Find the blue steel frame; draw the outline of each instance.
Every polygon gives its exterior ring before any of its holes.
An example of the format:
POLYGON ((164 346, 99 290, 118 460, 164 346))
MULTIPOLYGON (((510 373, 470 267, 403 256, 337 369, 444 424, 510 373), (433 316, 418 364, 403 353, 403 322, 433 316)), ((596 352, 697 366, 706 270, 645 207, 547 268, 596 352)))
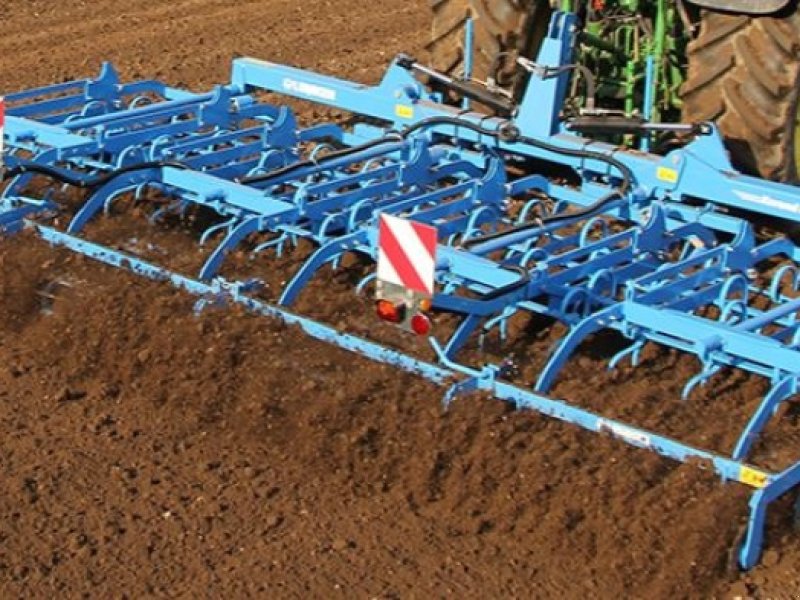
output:
MULTIPOLYGON (((768 473, 745 462, 755 442, 780 404, 798 391, 800 349, 799 248, 784 238, 758 244, 749 222, 725 214, 726 207, 800 221, 800 189, 737 174, 730 165, 716 128, 664 157, 626 150, 567 133, 558 117, 567 89, 567 76, 533 77, 514 121, 523 136, 513 140, 486 133, 502 131, 508 121, 443 105, 405 70, 392 64, 379 86, 370 87, 253 59, 235 60, 230 83, 199 95, 151 81, 123 84, 108 64, 98 77, 7 95, 6 167, 46 166, 88 185, 100 175, 113 174, 92 188, 64 231, 45 224, 50 214, 64 212, 56 201, 27 192, 34 174, 23 169, 7 184, 0 202, 0 233, 31 227, 47 241, 150 278, 163 279, 204 298, 226 296, 254 311, 300 325, 309 335, 443 383, 457 379, 444 396, 447 403, 458 393, 484 389, 499 398, 681 461, 699 460, 724 478, 752 486, 751 516, 739 563, 750 569, 760 556, 767 506, 800 484, 800 462, 779 473, 768 473), (255 233, 271 236, 254 253, 281 252, 303 237, 319 247, 283 290, 279 304, 289 306, 319 269, 352 251, 374 259, 377 253, 376 217, 383 211, 435 225, 440 235, 434 308, 459 315, 462 323, 444 343, 432 339, 441 365, 432 365, 252 298, 247 283, 220 277, 226 254, 255 233), (614 329, 630 341, 630 347, 612 359, 611 367, 629 357, 635 365, 644 343, 655 343, 696 355, 703 367, 686 385, 684 396, 725 367, 739 368, 770 379, 771 389, 743 431, 729 459, 544 396, 579 344, 600 329, 614 329), (152 216, 204 206, 221 219, 204 233, 200 243, 218 242, 196 277, 185 276, 90 241, 81 234, 94 217, 126 194, 147 202, 150 189, 171 200, 152 216), (476 369, 456 361, 467 340, 495 329, 505 337, 508 319, 519 312, 543 314, 565 323, 570 329, 542 372, 533 392, 504 382, 502 364, 476 369), (333 123, 301 128, 290 109, 258 100, 253 93, 266 91, 300 98, 369 118, 348 131, 333 123), (506 166, 534 158, 574 170, 581 185, 565 185, 531 170, 524 176, 511 176, 506 166), (603 205, 602 215, 570 216, 572 210, 593 206, 618 185, 623 176, 603 155, 620 162, 635 175, 631 191, 603 205), (753 274, 769 259, 785 262, 765 286, 753 274), (518 228, 536 215, 559 215, 560 219, 518 228), (454 117, 481 130, 436 120, 454 117), (509 198, 525 204, 518 214, 511 213, 509 198), (701 316, 711 306, 718 316, 701 316), (397 133, 416 124, 414 133, 397 133)), ((557 12, 538 60, 551 68, 570 63, 574 16, 557 12)))

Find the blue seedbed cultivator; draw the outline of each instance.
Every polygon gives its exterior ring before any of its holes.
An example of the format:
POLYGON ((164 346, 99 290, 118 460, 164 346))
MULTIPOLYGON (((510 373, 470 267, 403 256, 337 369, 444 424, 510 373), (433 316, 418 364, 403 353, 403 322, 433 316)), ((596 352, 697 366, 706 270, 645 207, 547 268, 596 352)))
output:
POLYGON ((235 60, 230 83, 200 95, 152 81, 122 83, 109 65, 96 77, 6 95, 4 187, 0 209, 0 230, 10 235, 26 227, 53 244, 141 275, 170 282, 200 297, 200 304, 222 298, 301 327, 312 336, 449 386, 444 400, 474 389, 679 461, 692 462, 717 472, 724 480, 753 488, 748 528, 738 555, 743 568, 755 566, 761 554, 768 506, 800 485, 800 461, 775 473, 752 465, 751 453, 766 425, 783 413, 777 409, 798 392, 800 373, 800 249, 787 237, 758 238, 754 224, 762 217, 792 225, 800 221, 800 189, 735 173, 713 124, 677 125, 684 143, 662 155, 623 149, 576 132, 580 124, 562 120, 573 40, 572 15, 557 13, 536 63, 525 61, 532 75, 522 104, 503 111, 504 103, 461 89, 498 109, 491 114, 445 104, 420 81, 419 75, 438 77, 406 56, 396 59, 378 86, 370 87, 252 59, 235 60), (645 343, 696 356, 700 369, 685 385, 684 397, 724 369, 744 370, 768 380, 770 387, 728 456, 694 447, 547 395, 582 341, 603 330, 613 330, 628 343, 609 366, 628 360, 636 365, 645 343), (428 338, 438 360, 432 362, 292 312, 297 297, 321 269, 354 252, 372 267, 354 292, 376 291, 378 316, 428 338), (150 220, 200 209, 215 217, 200 239, 209 249, 196 272, 181 272, 111 245, 92 240, 85 229, 125 198, 155 205, 150 220), (564 324, 566 333, 548 357, 532 390, 509 382, 507 361, 477 366, 464 359, 464 346, 491 331, 505 337, 511 318, 524 313, 546 316, 564 324), (302 239, 315 248, 270 304, 256 294, 257 281, 222 276, 227 256, 244 247, 265 267, 302 239), (292 97, 351 113, 352 122, 303 125, 279 97, 292 97), (436 330, 440 313, 456 324, 436 330), (433 245, 422 243, 434 231, 433 245))

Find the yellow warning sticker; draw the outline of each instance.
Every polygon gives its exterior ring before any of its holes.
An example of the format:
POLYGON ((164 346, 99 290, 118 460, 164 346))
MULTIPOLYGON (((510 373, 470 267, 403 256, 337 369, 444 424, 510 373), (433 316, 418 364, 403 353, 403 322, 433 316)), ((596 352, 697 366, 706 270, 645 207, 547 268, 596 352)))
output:
POLYGON ((414 110, 412 106, 397 104, 395 107, 395 113, 399 118, 408 119, 414 119, 414 110))
POLYGON ((659 166, 656 174, 658 179, 665 182, 673 184, 678 182, 678 171, 674 169, 662 166, 659 166))
POLYGON ((741 466, 740 475, 739 479, 741 483, 757 488, 764 488, 768 482, 768 475, 764 472, 745 466, 741 466))

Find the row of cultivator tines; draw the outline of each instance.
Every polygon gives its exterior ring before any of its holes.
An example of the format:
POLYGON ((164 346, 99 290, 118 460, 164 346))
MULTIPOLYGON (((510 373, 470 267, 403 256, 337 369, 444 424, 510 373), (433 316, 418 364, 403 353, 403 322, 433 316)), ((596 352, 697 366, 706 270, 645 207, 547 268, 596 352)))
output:
POLYGON ((800 220, 800 189, 740 175, 731 168, 714 125, 684 126, 685 144, 661 155, 625 150, 569 132, 561 117, 571 46, 570 15, 556 14, 523 102, 505 118, 446 105, 413 76, 421 67, 405 56, 394 62, 379 85, 370 87, 252 59, 235 60, 231 82, 201 95, 150 81, 123 84, 108 64, 93 78, 6 95, 4 188, 0 208, 0 228, 8 235, 27 227, 51 243, 151 278, 166 280, 201 297, 200 304, 222 298, 302 327, 308 334, 447 385, 446 401, 458 393, 477 390, 674 459, 714 470, 725 480, 752 487, 751 514, 739 556, 742 567, 753 567, 761 553, 768 506, 800 484, 800 461, 775 473, 753 465, 751 453, 763 430, 797 392, 800 373, 800 252, 788 237, 759 238, 751 221, 732 214, 768 215, 791 223, 800 220), (728 456, 695 447, 546 395, 581 343, 603 330, 614 330, 628 345, 608 358, 612 367, 627 359, 635 366, 646 343, 694 356, 701 367, 685 384, 684 397, 724 370, 741 370, 766 379, 770 385, 728 456), (290 307, 324 265, 341 265, 343 256, 356 253, 370 266, 353 293, 375 293, 378 317, 400 326, 395 334, 428 337, 438 360, 430 361, 292 312, 290 307), (87 229, 106 212, 125 220, 127 212, 113 209, 131 200, 149 208, 151 222, 203 212, 198 243, 208 248, 196 270, 181 271, 161 262, 125 249, 126 239, 111 243, 93 240, 87 229), (508 338, 510 321, 520 314, 542 315, 563 324, 566 333, 546 359, 533 389, 512 383, 507 359, 477 366, 463 357, 466 344, 491 332, 508 338), (302 240, 315 248, 269 304, 257 295, 258 280, 225 276, 226 258, 244 248, 264 269, 302 240), (303 124, 293 110, 276 100, 280 94, 350 112, 351 121, 303 124), (441 314, 452 316, 439 331, 436 325, 441 314))

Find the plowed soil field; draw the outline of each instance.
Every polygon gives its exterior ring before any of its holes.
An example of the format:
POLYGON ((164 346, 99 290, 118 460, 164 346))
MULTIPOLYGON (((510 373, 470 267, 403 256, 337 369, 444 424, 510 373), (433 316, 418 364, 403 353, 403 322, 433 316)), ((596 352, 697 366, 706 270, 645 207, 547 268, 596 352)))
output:
MULTIPOLYGON (((679 465, 602 437, 481 397, 464 397, 444 412, 438 387, 308 339, 300 331, 229 308, 193 313, 194 299, 163 284, 148 282, 46 246, 29 233, 0 241, 0 598, 82 597, 101 598, 183 597, 348 598, 478 597, 605 598, 800 598, 800 544, 787 501, 772 515, 763 565, 745 575, 731 568, 730 552, 746 520, 748 494, 740 485, 724 484, 695 465, 679 465)), ((390 58, 399 51, 422 52, 428 29, 428 2, 248 0, 59 1, 1 1, 0 91, 11 91, 91 75, 110 59, 126 78, 157 78, 199 90, 227 80, 231 58, 247 54, 367 82, 376 82, 390 58)), ((720 380, 684 405, 675 398, 694 367, 677 356, 649 352, 641 369, 611 376, 603 371, 610 351, 600 340, 563 376, 555 393, 611 415, 630 415, 643 406, 639 423, 713 449, 730 450, 732 429, 765 392, 762 384, 741 376, 720 380)), ((353 316, 351 286, 328 276, 300 306, 311 311, 328 292, 324 319, 363 333, 371 324, 353 316)), ((541 333, 517 352, 524 380, 527 361, 538 364, 552 339, 541 333)), ((93 234, 110 240, 129 224, 118 217, 97 223, 93 234)), ((765 465, 778 464, 793 446, 760 458, 765 465)), ((312 121, 320 115, 306 108, 302 118, 312 121)))

